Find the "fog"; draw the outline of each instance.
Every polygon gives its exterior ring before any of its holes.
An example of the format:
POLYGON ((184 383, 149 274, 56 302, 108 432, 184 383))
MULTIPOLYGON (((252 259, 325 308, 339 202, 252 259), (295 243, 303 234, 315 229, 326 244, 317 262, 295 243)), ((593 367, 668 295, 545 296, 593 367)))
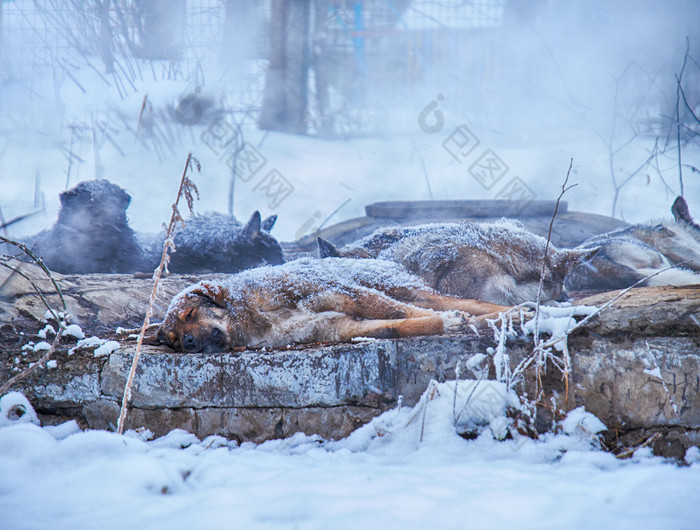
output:
POLYGON ((202 196, 196 210, 229 212, 245 220, 255 208, 265 215, 279 213, 276 236, 289 241, 345 219, 363 215, 365 204, 381 200, 454 199, 493 199, 502 195, 503 184, 515 177, 526 186, 529 198, 555 199, 572 158, 575 187, 565 196, 573 209, 614 216, 633 222, 669 215, 673 198, 683 192, 696 216, 700 208, 700 65, 700 3, 693 1, 560 1, 476 0, 312 1, 308 18, 304 18, 303 2, 290 2, 286 23, 279 14, 284 1, 194 1, 120 0, 101 12, 82 2, 51 0, 3 2, 0 62, 0 208, 5 221, 40 211, 8 227, 10 235, 21 236, 51 225, 56 217, 59 192, 85 179, 108 178, 131 193, 130 223, 139 230, 156 231, 166 219, 188 151, 202 161, 202 174, 195 177, 202 196), (506 169, 502 181, 482 182, 467 171, 488 152, 506 169))

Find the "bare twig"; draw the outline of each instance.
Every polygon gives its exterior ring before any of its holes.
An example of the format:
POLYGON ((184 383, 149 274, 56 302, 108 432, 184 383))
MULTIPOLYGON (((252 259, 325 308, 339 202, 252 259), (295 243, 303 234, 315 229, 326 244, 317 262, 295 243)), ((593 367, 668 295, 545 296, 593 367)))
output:
MULTIPOLYGON (((64 323, 49 304, 42 293, 31 278, 17 268, 11 266, 4 262, 0 262, 0 264, 10 269, 15 273, 19 274, 27 279, 35 290, 46 307, 58 324, 59 328, 49 349, 43 357, 33 365, 6 381, 0 388, 0 396, 4 393, 18 381, 25 378, 42 366, 48 361, 59 343, 65 328, 64 323)), ((33 254, 25 245, 0 236, 4 241, 16 246, 21 249, 35 261, 46 273, 53 284, 59 296, 65 313, 66 305, 61 291, 51 274, 40 259, 33 254)))
POLYGON ((573 162, 573 158, 571 158, 569 167, 564 181, 561 188, 561 193, 557 199, 554 212, 550 221, 547 239, 543 259, 536 300, 535 326, 534 337, 534 342, 536 346, 539 338, 539 317, 543 285, 546 269, 548 252, 551 242, 551 238, 553 226, 562 197, 567 191, 577 185, 577 184, 567 187, 568 182, 572 168, 573 162))
POLYGON ((145 93, 142 103, 138 119, 136 131, 136 136, 141 135, 141 133, 143 125, 143 118, 144 112, 147 106, 148 102, 147 98, 149 97, 145 93))
MULTIPOLYGON (((561 199, 568 190, 577 185, 576 183, 568 187, 567 186, 573 164, 573 158, 571 158, 569 167, 564 181, 561 188, 561 193, 557 199, 554 212, 550 221, 547 239, 542 264, 536 300, 535 315, 535 326, 533 338, 533 342, 535 347, 534 351, 539 352, 537 356, 536 370, 537 380, 536 392, 541 386, 541 382, 540 367, 542 363, 542 350, 538 349, 539 343, 539 321, 541 305, 541 298, 547 263, 547 258, 550 245, 553 226, 557 214, 561 199)), ((566 386, 568 389, 568 370, 565 370, 566 386)), ((565 355, 565 362, 569 356, 565 355)))
POLYGON ((553 337, 549 340, 538 345, 529 356, 521 361, 512 373, 511 384, 517 381, 518 377, 541 355, 548 349, 562 341, 566 340, 571 333, 584 326, 592 319, 617 301, 643 282, 671 269, 676 268, 688 263, 693 260, 689 260, 672 265, 647 276, 634 283, 634 284, 623 290, 610 300, 570 328, 562 335, 557 337, 553 337))
POLYGON ((197 187, 187 176, 195 164, 197 171, 201 170, 198 160, 189 153, 187 159, 177 194, 175 202, 172 206, 172 214, 167 230, 160 263, 153 276, 154 283, 143 323, 137 341, 136 349, 129 374, 125 385, 117 428, 118 434, 123 434, 128 410, 128 404, 131 398, 131 390, 142 347, 145 334, 149 324, 150 315, 152 310, 157 292, 158 284, 164 270, 167 270, 167 264, 169 260, 169 253, 174 247, 172 238, 175 227, 178 223, 183 221, 178 209, 179 200, 184 195, 190 212, 193 207, 193 192, 198 195, 197 187))
POLYGON ((686 36, 686 50, 682 66, 680 72, 676 77, 677 84, 676 115, 677 150, 680 191, 680 196, 684 196, 684 187, 682 169, 682 157, 681 134, 680 105, 681 107, 681 85, 683 76, 688 59, 689 51, 689 40, 686 36))
POLYGON ((59 328, 53 341, 49 349, 44 356, 32 365, 8 380, 0 388, 0 397, 17 382, 27 377, 44 365, 50 359, 61 339, 65 327, 59 319, 59 328))
POLYGON ((564 338, 589 322, 593 318, 612 305, 618 300, 630 292, 631 290, 647 280, 667 271, 684 265, 693 261, 691 260, 688 260, 669 266, 645 277, 639 280, 632 285, 622 291, 612 299, 583 319, 565 333, 565 335, 556 340, 552 339, 541 346, 548 347, 553 345, 564 339, 564 338))
POLYGON ((59 296, 64 311, 66 311, 66 304, 61 290, 57 283, 53 277, 51 272, 39 257, 34 254, 24 243, 18 242, 0 235, 0 241, 17 247, 30 257, 45 273, 53 284, 54 288, 59 296))
POLYGON ((631 447, 626 451, 622 453, 615 455, 617 459, 623 459, 627 458, 631 456, 639 449, 647 446, 651 444, 660 438, 661 434, 657 432, 647 438, 644 442, 639 445, 635 447, 631 447))

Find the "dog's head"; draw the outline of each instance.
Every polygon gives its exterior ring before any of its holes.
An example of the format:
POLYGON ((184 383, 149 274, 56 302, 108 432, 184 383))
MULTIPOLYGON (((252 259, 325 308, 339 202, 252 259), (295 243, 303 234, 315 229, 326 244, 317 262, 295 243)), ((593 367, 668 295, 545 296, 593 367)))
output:
POLYGON ((61 209, 59 213, 59 219, 63 224, 77 228, 84 227, 89 230, 93 230, 101 225, 126 226, 127 222, 126 211, 130 203, 131 198, 129 194, 120 187, 104 179, 81 182, 74 187, 60 194, 61 209))
POLYGON ((255 211, 243 227, 232 245, 228 250, 238 264, 238 270, 251 268, 266 264, 275 265, 284 263, 282 248, 277 241, 269 232, 276 220, 276 216, 272 216, 262 221, 259 211, 255 211))
POLYGON ((561 249, 555 251, 550 261, 553 283, 556 287, 556 296, 552 296, 552 299, 567 299, 570 295, 565 286, 565 280, 570 273, 578 268, 590 265, 590 261, 600 252, 601 246, 595 246, 591 248, 561 249))
POLYGON ((177 350, 189 353, 202 352, 219 352, 224 351, 233 346, 228 325, 231 315, 226 303, 226 292, 222 286, 209 282, 201 282, 182 292, 172 301, 164 319, 157 332, 157 340, 177 350))

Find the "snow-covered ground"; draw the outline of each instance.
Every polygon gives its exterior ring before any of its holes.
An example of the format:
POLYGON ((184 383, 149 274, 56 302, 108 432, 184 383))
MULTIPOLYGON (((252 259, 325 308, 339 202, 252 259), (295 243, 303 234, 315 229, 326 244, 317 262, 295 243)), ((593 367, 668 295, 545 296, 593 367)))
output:
MULTIPOLYGON (((620 460, 598 449, 592 432, 569 426, 540 440, 494 440, 497 425, 486 426, 477 440, 459 438, 451 421, 452 401, 439 405, 431 401, 428 411, 393 411, 343 441, 325 442, 308 436, 239 447, 215 436, 201 441, 178 430, 159 440, 100 431, 80 431, 74 423, 42 428, 32 423, 0 425, 0 529, 175 528, 333 528, 697 528, 700 515, 700 450, 690 449, 686 467, 651 456, 648 448, 639 449, 630 460, 620 460), (414 418, 426 418, 423 440, 414 418)), ((675 100, 674 74, 679 72, 684 36, 667 31, 651 34, 635 20, 631 38, 623 38, 619 24, 611 24, 617 42, 570 36, 565 21, 555 21, 564 38, 536 57, 548 76, 514 70, 513 91, 491 96, 487 109, 470 108, 466 94, 440 89, 396 110, 390 100, 374 119, 383 122, 378 134, 334 141, 258 130, 251 119, 242 125, 243 139, 257 149, 265 164, 235 180, 233 213, 245 221, 253 210, 280 216, 272 234, 284 241, 297 239, 321 227, 364 214, 365 204, 385 200, 498 198, 504 183, 518 176, 536 199, 556 199, 572 158, 572 183, 579 183, 565 195, 570 209, 620 217, 633 223, 670 215, 670 205, 680 190, 677 153, 667 130, 657 130, 660 139, 639 131, 642 115, 659 118, 660 106, 646 105, 665 94, 635 99, 616 98, 615 78, 651 94, 660 85, 675 100), (508 167, 507 175, 489 188, 468 171, 488 148, 508 167), (453 133, 465 125, 480 144, 470 155, 455 156, 453 133), (655 77, 620 77, 652 48, 659 63, 645 66, 655 77), (623 45, 627 52, 646 38, 648 51, 618 58, 605 68, 600 58, 623 45), (286 192, 271 195, 262 181, 272 169, 284 178, 286 192), (438 109, 445 123, 438 131, 425 127, 425 118, 434 125, 438 109), (506 118, 488 114, 493 109, 508 109, 506 118), (616 203, 614 187, 623 183, 616 203)), ((44 211, 10 227, 9 236, 22 237, 52 225, 57 215, 59 192, 86 179, 107 178, 131 193, 130 224, 136 230, 155 233, 168 218, 188 151, 201 161, 202 173, 193 176, 201 195, 196 211, 228 211, 232 128, 216 128, 216 115, 207 115, 191 126, 178 121, 172 112, 179 99, 193 92, 195 83, 187 73, 175 80, 163 75, 168 65, 132 61, 138 73, 118 90, 116 77, 99 76, 77 56, 31 79, 12 80, 0 86, 0 208, 5 221, 45 205, 44 211), (135 133, 145 95, 149 95, 140 133, 135 133)), ((264 71, 244 81, 254 98, 231 101, 232 94, 244 94, 241 79, 204 64, 204 92, 228 109, 259 105, 264 71)), ((685 195, 696 219, 700 214, 700 149, 697 143, 683 145, 685 195)), ((643 15, 624 11, 624 20, 643 15)), ((589 15, 604 20, 605 9, 589 15)), ((662 17, 656 12, 651 14, 651 26, 662 17)))
MULTIPOLYGON (((101 528, 180 529, 288 529, 533 528, 695 529, 700 515, 700 452, 695 447, 687 453, 687 467, 651 456, 648 448, 639 449, 630 460, 621 460, 597 449, 595 432, 601 427, 599 420, 578 408, 562 422, 561 433, 534 441, 528 438, 498 441, 500 420, 494 416, 478 438, 467 441, 456 434, 454 405, 452 382, 432 388, 415 408, 388 411, 344 440, 330 442, 299 434, 290 439, 238 446, 214 435, 201 441, 183 431, 173 431, 162 438, 146 441, 147 435, 130 432, 123 436, 103 431, 81 431, 74 422, 44 429, 30 422, 0 426, 0 527, 6 530, 101 528)), ((484 407, 474 399, 458 424, 482 422, 484 409, 493 410, 493 402, 484 407)))

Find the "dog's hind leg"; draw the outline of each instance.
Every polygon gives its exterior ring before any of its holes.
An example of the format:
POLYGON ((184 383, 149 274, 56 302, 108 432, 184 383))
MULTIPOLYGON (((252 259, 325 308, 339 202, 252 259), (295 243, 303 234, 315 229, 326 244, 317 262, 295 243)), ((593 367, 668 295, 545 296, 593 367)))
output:
POLYGON ((458 310, 474 315, 487 315, 494 318, 498 313, 507 311, 511 307, 481 301, 473 299, 466 299, 443 295, 427 290, 414 290, 409 291, 410 303, 420 307, 441 311, 458 310))
POLYGON ((320 296, 313 300, 311 309, 317 312, 333 311, 364 319, 372 320, 418 318, 434 316, 434 312, 427 308, 396 300, 380 292, 369 293, 358 291, 351 294, 341 294, 333 293, 327 296, 320 296))
POLYGON ((466 320, 460 312, 442 312, 423 317, 387 320, 356 320, 350 317, 345 318, 338 322, 339 333, 338 340, 343 341, 348 341, 356 337, 393 338, 432 335, 437 335, 450 332, 464 331, 467 326, 466 320))

